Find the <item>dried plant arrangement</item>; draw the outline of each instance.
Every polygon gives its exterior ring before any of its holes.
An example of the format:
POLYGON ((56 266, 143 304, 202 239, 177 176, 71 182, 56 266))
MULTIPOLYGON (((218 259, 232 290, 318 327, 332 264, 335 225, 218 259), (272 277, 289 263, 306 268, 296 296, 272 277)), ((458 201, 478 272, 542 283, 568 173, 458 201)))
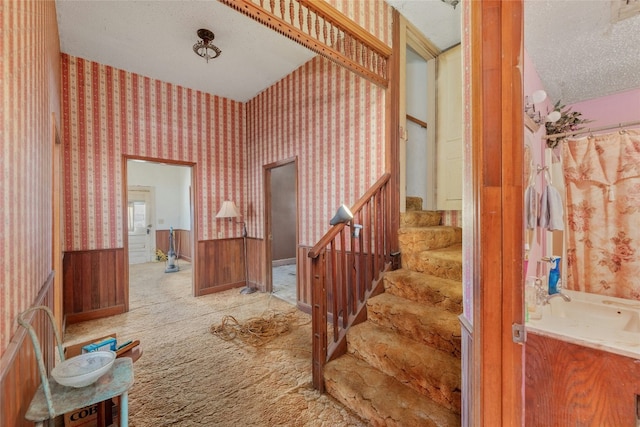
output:
MULTIPOLYGON (((546 122, 545 125, 547 135, 552 135, 575 131, 583 129, 580 125, 593 121, 582 118, 582 113, 574 111, 570 108, 567 108, 559 99, 554 106, 553 111, 560 111, 561 114, 560 119, 554 122, 546 122)), ((550 148, 554 148, 567 136, 547 139, 547 146, 550 148)))

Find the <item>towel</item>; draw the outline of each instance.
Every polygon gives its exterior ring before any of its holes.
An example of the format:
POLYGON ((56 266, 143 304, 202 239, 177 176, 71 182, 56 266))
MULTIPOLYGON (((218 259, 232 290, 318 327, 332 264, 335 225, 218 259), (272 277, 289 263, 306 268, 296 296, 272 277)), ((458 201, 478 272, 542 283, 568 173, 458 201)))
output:
POLYGON ((524 213, 525 217, 526 228, 531 230, 535 229, 537 224, 538 206, 538 195, 536 190, 534 186, 530 184, 525 191, 525 209, 524 213))
POLYGON ((549 231, 560 230, 564 230, 563 213, 563 204, 561 195, 556 188, 551 185, 547 185, 544 189, 541 196, 540 209, 539 226, 548 229, 549 231))

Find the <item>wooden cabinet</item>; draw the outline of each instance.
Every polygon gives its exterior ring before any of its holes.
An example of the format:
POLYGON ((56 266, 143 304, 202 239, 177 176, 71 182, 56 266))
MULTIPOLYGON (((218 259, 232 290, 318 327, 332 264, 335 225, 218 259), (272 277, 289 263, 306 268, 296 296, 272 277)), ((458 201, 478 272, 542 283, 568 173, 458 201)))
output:
POLYGON ((525 426, 598 426, 633 427, 637 425, 637 397, 640 393, 640 360, 635 359, 534 334, 528 332, 525 353, 525 426))

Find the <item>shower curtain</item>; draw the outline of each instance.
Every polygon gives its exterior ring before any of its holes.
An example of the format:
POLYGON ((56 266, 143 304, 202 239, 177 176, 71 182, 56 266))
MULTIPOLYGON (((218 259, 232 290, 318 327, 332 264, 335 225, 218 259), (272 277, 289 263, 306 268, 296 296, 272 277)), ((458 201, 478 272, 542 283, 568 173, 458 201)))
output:
POLYGON ((566 189, 566 217, 567 279, 566 288, 586 292, 640 300, 640 130, 627 130, 572 140, 564 141, 562 154, 566 189))

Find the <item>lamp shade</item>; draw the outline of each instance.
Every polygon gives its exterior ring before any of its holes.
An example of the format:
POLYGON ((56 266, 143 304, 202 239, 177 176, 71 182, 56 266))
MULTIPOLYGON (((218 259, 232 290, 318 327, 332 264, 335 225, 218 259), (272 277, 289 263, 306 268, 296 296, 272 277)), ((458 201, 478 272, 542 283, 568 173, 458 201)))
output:
POLYGON ((219 211, 216 215, 216 218, 231 218, 241 216, 238 209, 233 201, 224 201, 219 211))

